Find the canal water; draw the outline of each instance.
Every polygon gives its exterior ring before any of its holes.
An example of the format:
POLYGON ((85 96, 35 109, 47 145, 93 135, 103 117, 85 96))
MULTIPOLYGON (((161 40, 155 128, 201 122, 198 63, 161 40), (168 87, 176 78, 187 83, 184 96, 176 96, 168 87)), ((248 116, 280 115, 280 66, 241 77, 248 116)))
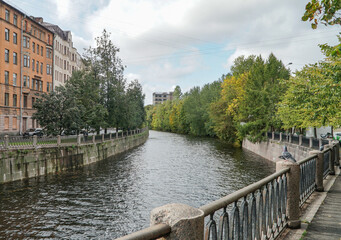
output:
POLYGON ((233 148, 215 139, 205 138, 197 138, 169 133, 150 131, 150 136, 146 143, 124 154, 75 170, 33 179, 0 185, 0 239, 36 238, 59 239, 112 239, 149 226, 149 214, 152 209, 169 203, 183 203, 191 206, 198 207, 213 201, 269 175, 275 171, 275 164, 245 150, 233 148))

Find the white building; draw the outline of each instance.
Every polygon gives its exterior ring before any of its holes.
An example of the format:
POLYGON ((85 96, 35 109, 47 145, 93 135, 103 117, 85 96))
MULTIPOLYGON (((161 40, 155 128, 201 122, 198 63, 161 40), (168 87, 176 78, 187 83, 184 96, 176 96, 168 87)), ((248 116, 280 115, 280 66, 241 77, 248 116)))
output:
POLYGON ((53 68, 54 72, 53 77, 53 90, 55 87, 64 85, 70 78, 72 75, 73 71, 77 70, 81 70, 84 66, 80 55, 77 51, 77 49, 73 46, 72 35, 70 31, 64 31, 57 25, 52 24, 45 22, 44 23, 42 18, 36 18, 36 20, 39 20, 43 26, 44 26, 54 33, 54 61, 53 68))

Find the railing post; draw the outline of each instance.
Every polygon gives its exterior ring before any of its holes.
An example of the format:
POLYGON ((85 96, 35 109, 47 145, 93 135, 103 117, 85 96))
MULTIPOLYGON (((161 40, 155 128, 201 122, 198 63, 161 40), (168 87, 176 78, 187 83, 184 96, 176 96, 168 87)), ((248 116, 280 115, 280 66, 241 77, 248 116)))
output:
POLYGON ((282 142, 282 132, 280 132, 279 139, 280 142, 282 142))
POLYGON ((190 239, 204 239, 204 213, 202 210, 191 207, 187 205, 181 204, 169 204, 154 209, 151 211, 150 226, 156 225, 162 223, 169 225, 171 228, 171 233, 168 235, 161 238, 167 240, 190 239))
POLYGON ((5 149, 8 149, 9 147, 9 137, 10 136, 6 135, 4 137, 4 145, 5 149))
POLYGON ((109 134, 109 138, 111 141, 112 137, 112 133, 109 134))
POLYGON ((302 139, 303 135, 301 133, 299 136, 299 146, 303 145, 302 144, 302 139))
POLYGON ((323 146, 322 145, 322 140, 323 139, 319 138, 319 147, 323 146))
POLYGON ((61 146, 61 137, 59 134, 57 137, 57 146, 61 146))
POLYGON ((332 146, 333 144, 333 149, 334 155, 333 153, 334 158, 334 162, 335 166, 340 166, 338 155, 339 151, 338 146, 338 142, 334 141, 333 140, 332 146))
POLYGON ((104 132, 102 135, 102 142, 104 142, 105 141, 104 136, 104 132))
POLYGON ((324 149, 330 149, 329 152, 330 150, 329 155, 329 175, 335 175, 335 171, 334 156, 333 156, 334 154, 332 145, 324 145, 324 149))
POLYGON ((289 135, 289 143, 292 143, 292 134, 291 133, 287 134, 289 135))
POLYGON ((37 147, 37 135, 34 135, 33 138, 33 146, 36 147, 37 147))
POLYGON ((81 144, 81 135, 78 134, 77 137, 77 145, 80 146, 81 144))
POLYGON ((313 137, 310 137, 309 140, 309 148, 313 148, 313 137))
POLYGON ((92 141, 94 145, 96 142, 95 136, 97 135, 92 135, 92 141))
POLYGON ((275 138, 275 133, 276 132, 272 131, 272 140, 276 139, 275 138))
POLYGON ((340 143, 341 142, 337 141, 336 146, 336 162, 338 162, 339 167, 340 165, 340 143))
POLYGON ((299 186, 300 184, 300 166, 296 162, 292 162, 287 160, 284 160, 276 162, 276 171, 278 171, 286 168, 290 168, 290 171, 288 172, 287 179, 287 206, 288 224, 289 228, 300 228, 301 224, 300 217, 300 206, 299 208, 300 200, 299 186))
POLYGON ((118 130, 116 130, 116 138, 118 138, 118 130))
POLYGON ((316 191, 321 192, 325 191, 324 190, 323 183, 323 176, 324 166, 323 168, 324 157, 323 152, 316 150, 308 152, 311 155, 317 155, 316 164, 316 177, 315 181, 316 187, 316 191))

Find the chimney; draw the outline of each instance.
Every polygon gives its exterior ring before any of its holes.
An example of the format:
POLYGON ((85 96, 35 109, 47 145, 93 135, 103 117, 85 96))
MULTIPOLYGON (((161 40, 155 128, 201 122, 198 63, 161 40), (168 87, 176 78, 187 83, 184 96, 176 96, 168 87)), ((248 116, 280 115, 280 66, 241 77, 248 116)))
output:
POLYGON ((34 17, 34 20, 40 23, 40 24, 43 23, 43 18, 41 17, 34 17))

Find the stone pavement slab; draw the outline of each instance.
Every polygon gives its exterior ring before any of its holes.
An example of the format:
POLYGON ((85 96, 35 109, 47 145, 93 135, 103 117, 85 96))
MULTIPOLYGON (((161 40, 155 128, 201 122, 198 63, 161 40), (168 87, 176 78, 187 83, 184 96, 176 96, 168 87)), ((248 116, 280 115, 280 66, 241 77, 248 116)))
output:
POLYGON ((341 240, 341 176, 339 175, 336 179, 334 184, 329 191, 324 201, 321 205, 315 216, 311 222, 308 226, 307 231, 306 229, 307 233, 303 239, 307 239, 315 240, 313 239, 324 240, 341 240))

